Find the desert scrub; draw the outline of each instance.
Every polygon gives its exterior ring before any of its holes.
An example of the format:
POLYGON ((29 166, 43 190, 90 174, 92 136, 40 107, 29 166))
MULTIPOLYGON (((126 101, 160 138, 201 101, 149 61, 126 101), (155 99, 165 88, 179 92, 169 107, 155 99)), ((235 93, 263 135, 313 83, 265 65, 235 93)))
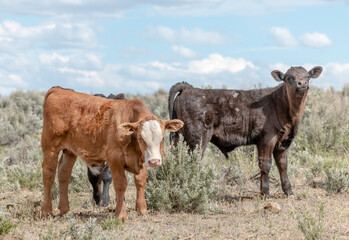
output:
POLYGON ((187 145, 183 141, 183 137, 181 137, 176 147, 172 147, 171 151, 169 151, 161 166, 155 169, 149 169, 145 195, 148 207, 152 209, 161 211, 202 213, 207 211, 209 202, 212 200, 215 195, 216 191, 213 167, 204 164, 201 158, 201 154, 198 149, 189 154, 187 145))
POLYGON ((332 90, 325 91, 314 86, 309 93, 301 125, 299 134, 297 138, 299 150, 309 149, 313 153, 321 155, 329 151, 339 154, 347 152, 344 150, 349 148, 349 123, 348 119, 349 111, 349 97, 339 92, 336 92, 332 90))
POLYGON ((151 112, 160 119, 167 120, 169 119, 168 106, 168 102, 167 104, 168 98, 168 92, 163 89, 159 89, 159 90, 152 94, 142 95, 135 95, 127 94, 126 97, 128 99, 136 98, 139 99, 144 102, 151 112))
POLYGON ((18 224, 11 223, 10 218, 10 214, 8 213, 1 207, 0 210, 0 236, 6 234, 10 233, 11 229, 16 227, 17 225, 18 224))
POLYGON ((101 221, 100 224, 102 229, 105 230, 123 230, 124 224, 124 222, 123 222, 114 216, 110 216, 106 219, 101 221))
POLYGON ((299 229, 304 233, 305 239, 310 240, 314 240, 321 239, 322 234, 324 230, 323 222, 324 220, 324 205, 323 203, 319 205, 319 209, 317 215, 318 216, 314 216, 310 215, 308 211, 298 216, 298 225, 299 229))
POLYGON ((327 177, 326 182, 326 190, 329 192, 339 193, 347 191, 349 187, 349 176, 348 169, 346 168, 337 169, 335 168, 330 168, 325 171, 327 177))
POLYGON ((51 224, 48 229, 42 230, 39 233, 39 239, 42 240, 51 240, 60 239, 64 239, 63 236, 64 233, 61 231, 57 231, 53 229, 53 224, 51 224))
POLYGON ((14 165, 6 167, 5 168, 6 184, 4 187, 8 190, 15 191, 13 190, 27 189, 31 189, 40 188, 42 185, 42 173, 41 164, 42 163, 38 162, 35 164, 28 164, 14 165))
POLYGON ((17 91, 12 93, 9 97, 0 98, 0 145, 12 145, 17 143, 24 137, 28 135, 37 135, 41 133, 42 123, 42 105, 44 97, 44 92, 29 92, 25 93, 21 91, 17 91))
POLYGON ((87 170, 87 166, 85 162, 79 158, 78 158, 75 163, 73 168, 71 177, 69 185, 69 192, 83 192, 90 191, 90 185, 88 179, 87 170))
POLYGON ((83 240, 102 239, 106 239, 103 233, 101 232, 99 227, 96 222, 97 218, 89 218, 87 223, 83 223, 79 224, 76 218, 74 218, 72 215, 68 216, 69 220, 69 225, 66 230, 60 234, 65 238, 62 239, 83 240))

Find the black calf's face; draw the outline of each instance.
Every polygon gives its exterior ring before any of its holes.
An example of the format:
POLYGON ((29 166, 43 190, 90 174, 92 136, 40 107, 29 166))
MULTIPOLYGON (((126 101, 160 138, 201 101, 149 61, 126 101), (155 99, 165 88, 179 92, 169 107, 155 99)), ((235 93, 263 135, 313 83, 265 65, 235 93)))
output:
POLYGON ((300 94, 305 93, 308 91, 309 87, 309 82, 310 78, 316 78, 320 75, 322 71, 322 67, 317 66, 308 72, 302 67, 291 67, 285 74, 280 71, 276 70, 275 70, 271 73, 274 79, 278 81, 284 81, 287 87, 288 92, 293 93, 300 94))

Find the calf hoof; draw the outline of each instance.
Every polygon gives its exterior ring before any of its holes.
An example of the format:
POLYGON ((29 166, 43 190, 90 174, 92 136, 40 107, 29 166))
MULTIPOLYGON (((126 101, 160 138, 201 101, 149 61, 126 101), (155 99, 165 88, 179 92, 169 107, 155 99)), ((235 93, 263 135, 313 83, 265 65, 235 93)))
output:
POLYGON ((271 197, 272 196, 268 193, 261 193, 261 198, 265 200, 266 199, 270 199, 271 197))
POLYGON ((138 215, 142 215, 140 216, 144 215, 147 215, 148 213, 147 209, 137 209, 138 215))
POLYGON ((116 216, 119 220, 125 222, 123 221, 127 220, 127 216, 125 215, 120 214, 119 216, 116 216))
POLYGON ((53 215, 52 210, 52 205, 51 207, 43 205, 41 209, 41 216, 44 217, 52 216, 53 215))
POLYGON ((289 190, 285 190, 284 193, 286 196, 289 196, 294 194, 292 190, 290 188, 289 190))
POLYGON ((67 208, 59 208, 60 212, 60 215, 64 215, 65 214, 69 211, 69 207, 67 208))
POLYGON ((108 207, 109 205, 109 201, 104 201, 102 200, 99 204, 98 206, 101 207, 108 207))

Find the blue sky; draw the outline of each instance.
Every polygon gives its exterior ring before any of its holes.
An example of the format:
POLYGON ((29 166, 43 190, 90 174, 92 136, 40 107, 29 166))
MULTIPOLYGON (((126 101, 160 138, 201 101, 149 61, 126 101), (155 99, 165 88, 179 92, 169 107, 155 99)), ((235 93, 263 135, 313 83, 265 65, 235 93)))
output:
POLYGON ((216 88, 222 87, 248 89, 261 84, 266 87, 278 85, 269 73, 276 69, 285 71, 291 66, 303 66, 309 70, 314 66, 319 65, 324 67, 324 73, 317 79, 313 79, 311 84, 325 89, 331 86, 340 91, 345 83, 349 83, 349 0, 296 0, 292 1, 256 0, 233 1, 229 0, 153 0, 149 1, 133 0, 103 1, 64 0, 54 1, 0 0, 0 94, 6 96, 16 89, 33 90, 46 90, 57 85, 88 93, 151 93, 161 88, 167 90, 178 81, 186 81, 198 87, 210 85, 216 88))

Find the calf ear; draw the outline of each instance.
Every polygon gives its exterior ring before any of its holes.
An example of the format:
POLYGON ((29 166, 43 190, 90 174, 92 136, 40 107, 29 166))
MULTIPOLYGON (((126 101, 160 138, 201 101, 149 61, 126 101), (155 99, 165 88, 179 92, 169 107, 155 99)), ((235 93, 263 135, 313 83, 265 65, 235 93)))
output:
POLYGON ((284 79, 284 73, 282 73, 282 72, 278 70, 275 70, 271 72, 272 77, 277 81, 283 81, 284 79))
POLYGON ((168 131, 175 132, 179 130, 179 129, 183 127, 184 123, 180 120, 176 119, 172 120, 169 120, 165 122, 165 129, 170 130, 168 131))
POLYGON ((129 135, 133 134, 136 129, 138 125, 137 123, 131 123, 125 122, 127 123, 124 123, 118 126, 118 130, 121 134, 122 135, 129 135))
POLYGON ((310 78, 315 78, 320 77, 318 76, 322 73, 323 69, 321 66, 317 66, 313 68, 309 71, 310 78))

